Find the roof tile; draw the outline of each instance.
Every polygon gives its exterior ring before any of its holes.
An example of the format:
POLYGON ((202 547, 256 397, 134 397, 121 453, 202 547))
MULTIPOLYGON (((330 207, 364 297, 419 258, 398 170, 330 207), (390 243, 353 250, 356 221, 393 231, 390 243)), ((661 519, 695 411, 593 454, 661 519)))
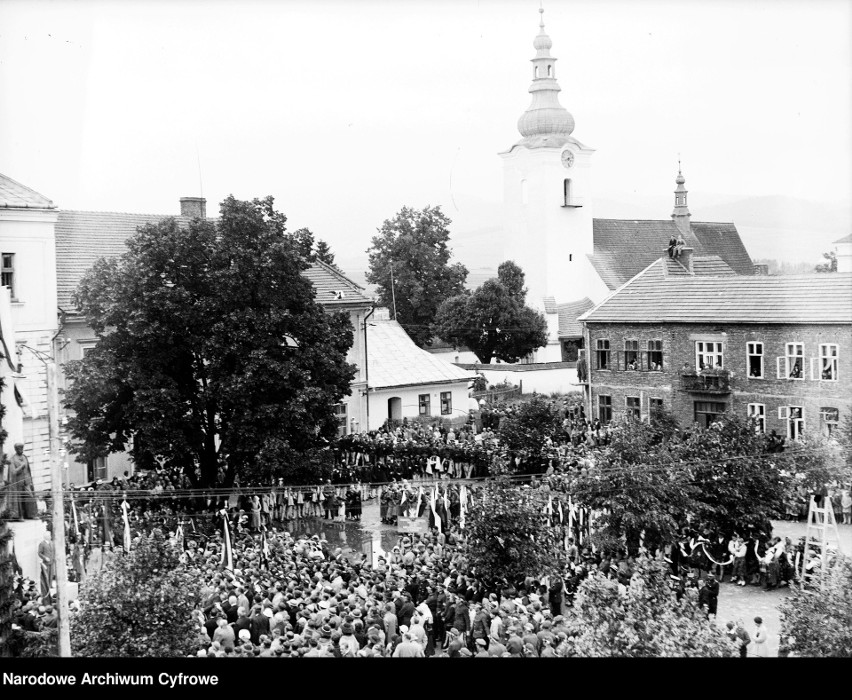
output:
POLYGON ((475 378, 475 373, 460 368, 418 347, 396 321, 371 319, 367 324, 367 338, 369 346, 369 387, 376 389, 423 384, 446 383, 466 381, 475 378))

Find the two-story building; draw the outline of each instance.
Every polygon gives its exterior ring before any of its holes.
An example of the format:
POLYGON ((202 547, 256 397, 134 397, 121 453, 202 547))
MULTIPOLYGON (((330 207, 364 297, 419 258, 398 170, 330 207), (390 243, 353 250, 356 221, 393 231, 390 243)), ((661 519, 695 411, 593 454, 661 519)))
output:
POLYGON ((0 284, 8 290, 0 302, 4 343, 2 351, 10 371, 5 379, 4 402, 8 409, 4 421, 10 433, 3 450, 11 454, 13 442, 23 441, 30 461, 35 489, 40 490, 49 486, 49 429, 46 381, 46 361, 53 356, 52 346, 58 331, 55 246, 54 229, 58 216, 57 207, 51 200, 19 182, 0 174, 0 257, 3 261, 0 284))
MULTIPOLYGON (((57 362, 61 365, 71 360, 80 360, 97 342, 97 338, 72 302, 72 294, 85 274, 98 258, 118 256, 126 252, 126 241, 135 234, 138 227, 159 221, 170 216, 113 212, 60 210, 56 224, 56 281, 62 324, 55 344, 57 362)), ((303 273, 314 285, 317 300, 326 311, 347 313, 352 324, 354 340, 346 359, 358 368, 351 384, 351 393, 336 408, 340 435, 364 429, 367 424, 366 392, 367 374, 365 320, 372 310, 373 302, 365 294, 363 289, 334 267, 321 262, 315 262, 303 273)), ((128 453, 118 452, 83 464, 75 463, 72 456, 67 462, 67 481, 77 484, 97 479, 109 479, 126 471, 133 472, 133 465, 128 453)), ((195 218, 206 218, 206 200, 198 197, 182 197, 180 201, 181 216, 173 216, 184 227, 195 218)), ((60 387, 65 388, 65 377, 60 375, 60 387)))
POLYGON ((622 417, 646 420, 655 405, 668 409, 685 425, 696 422, 705 426, 726 411, 757 418, 762 431, 773 431, 792 440, 811 430, 831 434, 852 409, 852 273, 832 273, 788 276, 736 275, 721 260, 695 256, 688 249, 679 261, 661 257, 583 316, 588 356, 587 414, 606 422, 622 417))

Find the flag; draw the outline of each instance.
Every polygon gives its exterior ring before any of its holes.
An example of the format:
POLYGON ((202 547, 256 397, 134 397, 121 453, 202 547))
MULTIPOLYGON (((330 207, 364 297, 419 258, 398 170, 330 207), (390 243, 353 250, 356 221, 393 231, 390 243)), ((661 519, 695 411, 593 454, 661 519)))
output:
POLYGON ((570 496, 569 497, 569 502, 568 506, 569 510, 569 531, 573 534, 574 527, 574 523, 575 509, 570 496))
POLYGON ((79 525, 78 516, 74 499, 72 493, 71 502, 71 508, 74 525, 74 531, 76 536, 76 540, 79 541, 80 537, 80 532, 79 525))
POLYGON ((560 524, 564 522, 563 508, 561 500, 561 498, 558 502, 558 508, 560 524))
POLYGON ((441 520, 436 511, 437 487, 436 485, 431 493, 430 500, 430 506, 432 511, 436 526, 440 535, 441 531, 442 533, 441 520))
POLYGON ((549 528, 552 524, 551 519, 553 511, 552 496, 549 496, 547 505, 546 510, 548 521, 549 528))
POLYGON ((459 523, 462 530, 465 526, 465 521, 467 502, 467 489, 465 485, 462 485, 460 489, 460 519, 459 523))
POLYGON ((269 556, 270 552, 268 543, 267 538, 266 530, 266 526, 264 524, 261 531, 261 558, 262 564, 265 568, 269 569, 269 556))
POLYGON ((226 510, 222 509, 220 512, 223 522, 223 526, 224 544, 221 562, 225 567, 226 569, 233 570, 233 557, 229 527, 228 515, 226 510))
POLYGON ((177 542, 181 549, 184 549, 184 535, 183 522, 179 522, 178 526, 175 533, 175 538, 177 542))
POLYGON ((131 536, 128 515, 129 506, 126 500, 122 502, 121 506, 124 524, 123 544, 125 552, 129 552, 131 544, 131 536))

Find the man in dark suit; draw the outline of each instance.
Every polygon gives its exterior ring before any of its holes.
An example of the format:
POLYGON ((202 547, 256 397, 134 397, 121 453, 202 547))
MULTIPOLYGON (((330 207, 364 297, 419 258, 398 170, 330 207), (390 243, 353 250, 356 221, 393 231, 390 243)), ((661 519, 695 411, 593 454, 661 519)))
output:
POLYGON ((260 644, 260 636, 265 635, 270 636, 270 618, 263 614, 260 606, 255 606, 253 613, 250 619, 250 630, 252 643, 256 645, 260 644))
POLYGON ((233 626, 235 638, 240 639, 239 634, 243 629, 251 631, 251 621, 243 607, 237 607, 237 619, 230 625, 233 626))
POLYGON ((409 626, 411 625, 411 619, 416 609, 412 599, 411 594, 406 591, 403 594, 404 601, 399 611, 398 616, 400 626, 404 625, 409 626))

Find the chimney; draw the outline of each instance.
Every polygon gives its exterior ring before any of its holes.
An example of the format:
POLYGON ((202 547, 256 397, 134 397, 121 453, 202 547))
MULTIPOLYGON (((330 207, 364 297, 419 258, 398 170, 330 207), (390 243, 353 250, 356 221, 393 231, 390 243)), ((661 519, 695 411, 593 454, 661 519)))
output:
POLYGON ((754 275, 760 275, 767 276, 769 273, 769 267, 767 263, 759 263, 754 265, 754 275))
POLYGON ((191 218, 206 219, 206 199, 202 197, 180 197, 181 216, 191 218))
POLYGON ((680 255, 676 258, 688 271, 690 275, 694 275, 694 269, 693 260, 694 248, 685 246, 681 250, 680 255))

